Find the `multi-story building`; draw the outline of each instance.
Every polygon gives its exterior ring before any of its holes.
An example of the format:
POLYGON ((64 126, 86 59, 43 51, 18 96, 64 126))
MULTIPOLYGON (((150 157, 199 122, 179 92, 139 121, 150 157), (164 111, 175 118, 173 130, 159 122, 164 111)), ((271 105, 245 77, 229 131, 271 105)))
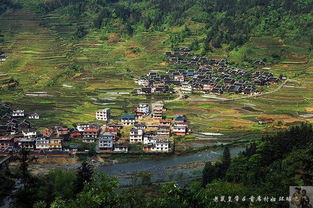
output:
POLYGON ((157 152, 169 152, 170 150, 170 144, 168 140, 166 139, 158 139, 155 144, 155 146, 154 144, 151 150, 157 152))
POLYGON ((171 152, 170 143, 167 138, 152 138, 151 142, 147 144, 144 145, 144 151, 157 152, 162 152, 166 153, 171 152))
POLYGON ((111 115, 110 114, 110 108, 106 108, 104 109, 103 109, 96 111, 96 119, 99 120, 103 121, 107 121, 109 120, 111 115))
POLYGON ((55 137, 51 137, 50 140, 49 147, 50 145, 49 149, 53 149, 51 150, 58 149, 58 150, 62 149, 63 142, 63 138, 55 137))
POLYGON ((25 115, 24 110, 18 110, 20 109, 16 110, 13 110, 12 115, 12 117, 24 117, 25 115))
POLYGON ((123 117, 122 115, 121 122, 123 126, 130 126, 135 124, 136 122, 136 116, 134 115, 124 115, 123 117))
POLYGON ((181 135, 183 136, 187 134, 188 132, 188 128, 185 126, 173 126, 172 129, 172 134, 175 135, 181 135))
POLYGON ((188 122, 186 117, 182 115, 179 115, 175 117, 172 122, 172 134, 175 135, 184 135, 188 134, 189 131, 188 126, 188 122))
POLYGON ((170 126, 159 126, 157 131, 156 132, 157 135, 163 137, 170 137, 171 130, 170 126))
POLYGON ((50 138, 48 137, 37 137, 35 140, 35 147, 37 150, 41 150, 50 149, 50 138))
POLYGON ((18 143, 19 148, 23 148, 27 150, 34 150, 35 148, 35 139, 20 139, 18 143))
POLYGON ((143 141, 143 137, 144 131, 142 129, 138 129, 134 128, 130 131, 130 143, 142 143, 143 141))
POLYGON ((164 104, 160 103, 155 103, 153 104, 152 105, 152 118, 158 119, 162 119, 163 117, 163 112, 165 111, 164 106, 164 104))
POLYGON ((85 129, 82 133, 82 134, 84 138, 97 138, 100 131, 100 128, 93 128, 89 129, 85 129))
POLYGON ((100 151, 106 151, 113 150, 113 146, 114 142, 113 140, 114 136, 110 134, 99 135, 98 146, 100 151))

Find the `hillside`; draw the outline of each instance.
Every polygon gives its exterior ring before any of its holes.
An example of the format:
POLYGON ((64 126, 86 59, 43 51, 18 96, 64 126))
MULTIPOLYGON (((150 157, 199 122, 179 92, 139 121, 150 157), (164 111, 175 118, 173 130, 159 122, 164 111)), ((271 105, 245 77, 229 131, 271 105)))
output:
MULTIPOLYGON (((259 97, 239 99, 231 102, 226 102, 204 98, 199 95, 193 95, 187 100, 178 100, 168 104, 168 116, 185 113, 192 122, 192 126, 196 131, 247 132, 271 131, 289 126, 300 121, 312 121, 299 115, 312 113, 312 64, 311 60, 312 38, 312 1, 208 1, 203 0, 167 1, 120 1, 114 0, 82 1, 78 0, 42 1, 37 0, 27 1, 11 0, 17 7, 5 7, 6 11, 0 16, 1 50, 10 58, 0 65, 0 72, 19 82, 17 89, 1 90, 1 102, 8 102, 32 112, 36 111, 42 115, 41 126, 51 126, 57 124, 71 124, 78 122, 94 121, 94 111, 104 106, 112 108, 115 119, 125 112, 129 112, 138 102, 148 102, 175 97, 148 97, 125 94, 130 93, 137 87, 133 79, 141 76, 152 70, 166 71, 172 67, 165 60, 164 52, 178 46, 190 46, 193 53, 204 55, 210 58, 226 58, 235 66, 254 68, 252 63, 257 60, 263 60, 274 75, 287 74, 289 82, 279 90, 259 97), (47 92, 46 97, 34 97, 28 95, 38 91, 47 92), (273 119, 273 124, 261 125, 255 121, 273 119), (117 92, 125 92, 121 95, 110 96, 117 92)), ((278 87, 274 85, 263 90, 270 92, 278 87)))

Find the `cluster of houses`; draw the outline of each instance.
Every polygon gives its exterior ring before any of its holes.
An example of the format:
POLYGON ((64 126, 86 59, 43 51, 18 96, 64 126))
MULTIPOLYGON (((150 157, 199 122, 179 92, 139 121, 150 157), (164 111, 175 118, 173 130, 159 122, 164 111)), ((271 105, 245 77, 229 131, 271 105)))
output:
MULTIPOLYGON (((163 103, 155 103, 150 106, 149 104, 141 103, 135 108, 133 114, 122 115, 120 124, 108 124, 102 133, 98 137, 97 148, 99 152, 128 152, 129 144, 142 144, 143 151, 148 152, 157 152, 168 153, 173 151, 173 146, 170 140, 171 136, 176 135, 180 135, 184 136, 190 132, 186 116, 180 115, 170 120, 166 120, 164 117, 164 113, 166 110, 163 103), (120 142, 121 135, 120 130, 124 127, 132 127, 129 132, 129 137, 126 141, 120 142)), ((102 110, 98 110, 96 114, 97 115, 102 110)))
POLYGON ((180 66, 183 69, 177 69, 171 70, 165 73, 151 72, 135 81, 142 87, 137 90, 137 94, 144 95, 154 93, 169 93, 173 92, 173 87, 179 88, 186 93, 191 92, 200 92, 214 94, 232 93, 237 94, 260 94, 259 87, 269 85, 272 83, 277 83, 281 80, 286 79, 286 77, 282 75, 280 77, 276 77, 271 73, 267 71, 262 72, 258 71, 253 72, 233 67, 228 65, 227 60, 217 60, 204 57, 195 56, 190 53, 188 48, 178 48, 179 51, 171 52, 166 52, 165 55, 169 57, 169 62, 180 66))
POLYGON ((109 108, 98 110, 95 115, 96 119, 100 121, 107 121, 104 125, 92 123, 81 123, 77 124, 72 128, 65 126, 56 126, 51 129, 45 129, 40 131, 33 126, 29 119, 39 119, 39 114, 34 114, 26 115, 24 110, 12 110, 10 106, 6 104, 0 104, 0 113, 1 117, 0 130, 0 153, 16 153, 22 149, 26 149, 34 153, 49 153, 66 152, 70 154, 74 154, 83 149, 76 145, 70 143, 71 140, 81 141, 85 143, 92 143, 96 144, 96 152, 123 153, 131 152, 129 148, 131 144, 142 144, 142 150, 146 152, 155 152, 168 153, 173 151, 173 147, 171 137, 174 135, 180 135, 184 136, 190 132, 187 119, 184 115, 179 115, 171 119, 165 119, 164 113, 166 110, 163 103, 158 102, 150 105, 143 103, 139 104, 130 115, 123 115, 119 123, 111 123, 111 112, 109 108), (126 133, 127 136, 122 139, 121 129, 125 127, 129 127, 126 133))
MULTIPOLYGON (((50 130, 38 131, 32 124, 28 119, 39 119, 39 115, 35 113, 27 115, 25 114, 24 110, 12 110, 10 105, 5 104, 0 104, 1 119, 0 126, 0 152, 5 153, 15 153, 22 149, 24 149, 36 152, 48 151, 52 153, 60 152, 65 150, 63 144, 64 141, 69 139, 70 133, 70 129, 65 127, 56 127, 50 130)), ((68 151, 75 151, 78 149, 73 146, 66 149, 68 151)))

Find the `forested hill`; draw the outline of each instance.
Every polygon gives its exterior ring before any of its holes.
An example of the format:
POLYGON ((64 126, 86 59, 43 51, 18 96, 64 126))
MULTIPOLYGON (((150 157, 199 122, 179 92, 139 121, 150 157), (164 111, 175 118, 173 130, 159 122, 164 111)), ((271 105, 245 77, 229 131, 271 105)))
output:
POLYGON ((88 31, 96 29, 102 29, 110 31, 122 32, 131 35, 138 31, 160 31, 169 30, 175 26, 198 24, 203 24, 204 26, 199 33, 201 37, 200 42, 204 43, 203 46, 206 51, 221 47, 223 43, 228 44, 228 48, 232 49, 237 46, 244 44, 251 36, 271 36, 283 39, 291 39, 296 40, 305 39, 313 41, 313 0, 154 0, 152 1, 142 0, 49 0, 40 3, 36 5, 38 12, 45 14, 52 12, 56 12, 71 19, 79 20, 84 22, 84 27, 77 28, 81 31, 78 36, 81 37, 88 31))
POLYGON ((13 2, 9 0, 0 0, 0 15, 6 11, 8 9, 16 9, 20 8, 20 5, 13 2))

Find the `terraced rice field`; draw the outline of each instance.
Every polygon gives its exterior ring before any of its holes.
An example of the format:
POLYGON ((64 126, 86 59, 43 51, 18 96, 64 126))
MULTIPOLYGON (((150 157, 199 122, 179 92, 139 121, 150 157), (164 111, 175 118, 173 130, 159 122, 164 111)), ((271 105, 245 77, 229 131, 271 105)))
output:
MULTIPOLYGON (((132 95, 132 91, 136 86, 134 79, 152 70, 166 71, 171 67, 165 63, 164 51, 168 50, 167 38, 168 34, 164 32, 139 33, 130 38, 120 37, 115 33, 106 34, 109 39, 102 39, 103 31, 90 32, 86 37, 81 40, 72 39, 77 25, 83 23, 67 20, 52 13, 46 16, 39 16, 26 9, 4 14, 0 18, 0 33, 4 35, 5 42, 0 46, 9 58, 5 63, 0 65, 0 73, 18 80, 20 84, 16 90, 0 92, 0 101, 11 103, 24 109, 28 112, 37 112, 43 117, 39 122, 40 126, 52 126, 58 124, 72 124, 78 122, 85 122, 94 121, 94 112, 99 108, 108 107, 112 108, 114 118, 118 119, 121 114, 130 113, 135 106, 141 102, 151 103, 159 100, 172 100, 176 96, 154 96, 148 97, 132 95), (33 96, 37 92, 47 92, 41 96, 33 96), (72 71, 73 66, 79 66, 80 70, 72 71)), ((243 51, 248 51, 251 57, 258 57, 269 56, 269 51, 278 52, 285 48, 287 54, 282 61, 293 62, 298 64, 278 64, 269 66, 275 75, 286 74, 291 81, 278 91, 273 93, 258 97, 232 101, 213 101, 200 95, 193 95, 187 100, 179 100, 167 104, 167 116, 171 117, 177 114, 186 114, 194 131, 215 132, 258 132, 269 131, 286 126, 299 121, 313 121, 312 119, 298 116, 309 112, 313 99, 313 65, 305 54, 305 48, 292 43, 284 43, 279 40, 270 40, 266 37, 252 40, 240 50, 227 54, 219 50, 211 57, 224 57, 228 55, 232 62, 240 60, 243 51), (274 123, 263 125, 257 124, 258 119, 273 119, 274 123)), ((198 38, 195 33, 191 38, 185 40, 185 44, 190 43, 194 38, 198 38)), ((198 25, 191 29, 200 30, 204 25, 198 25)), ((273 90, 276 86, 270 86, 266 91, 273 90)))

